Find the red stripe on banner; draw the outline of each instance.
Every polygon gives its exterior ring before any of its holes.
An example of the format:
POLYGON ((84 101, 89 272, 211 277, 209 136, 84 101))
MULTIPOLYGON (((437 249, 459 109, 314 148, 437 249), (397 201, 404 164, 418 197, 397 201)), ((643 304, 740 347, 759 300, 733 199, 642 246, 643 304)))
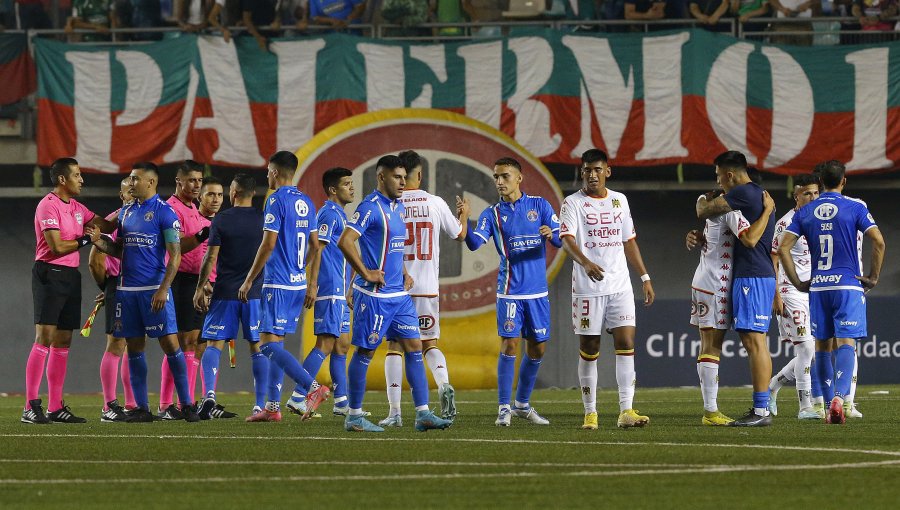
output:
POLYGON ((38 98, 36 105, 37 109, 37 131, 36 135, 38 164, 42 166, 50 166, 55 159, 74 155, 76 151, 76 134, 74 118, 74 107, 54 102, 46 98, 38 98))
POLYGON ((14 59, 4 64, 0 64, 0 98, 0 105, 4 105, 14 103, 24 98, 36 90, 36 73, 34 63, 29 53, 25 51, 14 59))

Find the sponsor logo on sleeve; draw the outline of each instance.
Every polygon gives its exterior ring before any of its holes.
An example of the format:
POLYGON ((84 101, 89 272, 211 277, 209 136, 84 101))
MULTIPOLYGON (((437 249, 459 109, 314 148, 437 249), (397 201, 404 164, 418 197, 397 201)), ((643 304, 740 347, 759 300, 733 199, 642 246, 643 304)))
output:
POLYGON ((273 214, 269 213, 265 215, 265 222, 266 224, 273 223, 275 220, 275 218, 273 214))
POLYGON ((323 223, 324 224, 320 225, 318 234, 320 238, 325 238, 328 234, 329 229, 328 225, 323 223))

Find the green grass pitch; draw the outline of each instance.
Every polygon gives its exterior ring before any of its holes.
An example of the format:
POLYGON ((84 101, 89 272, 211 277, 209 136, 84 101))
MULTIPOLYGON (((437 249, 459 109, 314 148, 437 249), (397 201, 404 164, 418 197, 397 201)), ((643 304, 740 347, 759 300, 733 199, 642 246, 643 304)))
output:
MULTIPOLYGON (((494 391, 458 391, 459 416, 451 430, 416 433, 412 427, 414 414, 408 393, 404 395, 404 428, 368 435, 344 432, 341 419, 330 415, 331 402, 323 404, 324 417, 303 423, 289 414, 282 423, 249 424, 239 419, 194 423, 111 424, 99 422, 100 395, 67 397, 74 412, 91 420, 85 425, 34 426, 19 423, 22 397, 0 398, 0 508, 310 508, 589 508, 626 509, 829 508, 886 509, 900 506, 900 436, 897 425, 900 409, 900 386, 860 386, 856 400, 865 417, 840 427, 796 420, 797 404, 793 388, 787 387, 779 395, 780 413, 772 427, 761 429, 713 428, 699 425, 702 408, 699 389, 637 389, 636 407, 652 418, 649 427, 621 431, 614 426, 618 409, 614 388, 600 391, 600 431, 581 431, 582 407, 577 390, 536 390, 532 403, 552 424, 541 428, 514 417, 511 428, 495 428, 496 407, 494 391)), ((722 388, 719 407, 734 418, 750 404, 750 389, 722 388)), ((250 395, 224 394, 218 399, 232 410, 244 413, 252 407, 250 395)), ((369 392, 365 406, 379 420, 388 410, 383 392, 369 392)))

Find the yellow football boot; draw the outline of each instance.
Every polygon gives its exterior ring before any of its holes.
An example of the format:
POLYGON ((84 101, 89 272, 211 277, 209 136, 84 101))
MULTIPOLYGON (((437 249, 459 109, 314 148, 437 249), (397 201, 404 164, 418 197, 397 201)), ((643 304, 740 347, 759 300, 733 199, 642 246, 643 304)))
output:
POLYGON ((642 427, 645 425, 649 424, 650 419, 646 416, 641 416, 637 410, 633 409, 628 409, 619 414, 617 425, 620 428, 642 427))
POLYGON ((595 412, 585 414, 584 421, 582 428, 588 430, 598 430, 598 414, 595 412))
POLYGON ((727 426, 731 424, 734 420, 719 411, 710 412, 706 411, 702 419, 702 425, 709 426, 727 426))

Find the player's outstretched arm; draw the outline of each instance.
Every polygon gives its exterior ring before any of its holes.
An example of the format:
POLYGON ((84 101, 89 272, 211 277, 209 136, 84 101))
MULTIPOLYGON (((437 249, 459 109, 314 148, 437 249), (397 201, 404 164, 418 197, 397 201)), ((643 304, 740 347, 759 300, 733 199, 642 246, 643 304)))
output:
POLYGON ((778 251, 778 256, 785 274, 791 283, 799 290, 803 292, 809 292, 810 285, 810 281, 802 282, 798 277, 793 259, 790 252, 793 247, 796 243, 798 239, 797 235, 789 230, 784 232, 778 251))
MULTIPOLYGON (((113 241, 107 237, 99 235, 99 230, 89 228, 85 231, 96 231, 97 235, 96 239, 92 241, 95 247, 102 252, 108 255, 118 258, 122 257, 123 240, 120 238, 113 241)), ((89 234, 93 240, 93 234, 89 234)))
POLYGON ((99 215, 95 215, 89 223, 88 221, 88 225, 98 228, 103 233, 109 234, 113 232, 118 226, 118 220, 117 216, 113 216, 109 219, 103 217, 99 215))
POLYGON ((696 204, 696 209, 697 217, 701 220, 705 220, 712 217, 728 212, 732 210, 724 197, 720 195, 714 198, 709 198, 709 194, 700 197, 696 204))
POLYGON ((348 262, 356 273, 360 275, 365 280, 380 286, 385 284, 383 271, 377 270, 371 270, 365 267, 363 263, 359 252, 355 243, 361 234, 352 228, 345 228, 338 242, 338 246, 348 262))
POLYGON ((873 288, 877 285, 881 270, 886 246, 882 235, 878 227, 872 227, 865 232, 865 236, 872 242, 872 252, 869 275, 856 278, 862 283, 866 290, 873 288))
POLYGON ((457 214, 457 218, 461 226, 461 230, 459 234, 456 238, 456 240, 461 242, 465 241, 469 228, 468 221, 471 212, 469 200, 461 197, 457 195, 456 198, 457 214))
POLYGON ((603 275, 604 269, 590 260, 580 249, 576 241, 574 236, 568 235, 564 235, 562 239, 563 248, 576 263, 582 266, 588 277, 593 281, 599 281, 603 279, 603 275))
POLYGON ((163 280, 151 299, 151 311, 157 312, 163 309, 168 299, 168 292, 177 272, 181 259, 179 236, 178 230, 173 229, 167 229, 163 232, 166 245, 166 249, 169 259, 166 265, 166 269, 163 280))
POLYGON ((633 238, 624 243, 623 247, 626 258, 630 266, 641 275, 644 297, 644 302, 645 306, 652 305, 655 299, 655 292, 646 269, 644 265, 636 239, 637 238, 633 238))
POLYGON ((210 234, 210 226, 203 226, 196 234, 182 237, 180 241, 180 248, 182 253, 187 253, 202 245, 202 243, 208 239, 210 234))
POLYGON ((243 302, 248 302, 248 295, 254 281, 261 272, 269 258, 274 250, 276 244, 278 233, 270 230, 264 230, 263 237, 250 270, 238 291, 238 298, 243 302))
POLYGON ((107 277, 105 261, 107 255, 100 251, 96 246, 92 246, 89 255, 89 269, 91 274, 101 291, 105 289, 105 286, 107 277))
POLYGON ((770 217, 775 208, 774 202, 768 192, 764 192, 763 196, 764 204, 764 210, 760 217, 747 229, 738 234, 739 239, 744 246, 748 248, 754 248, 764 233, 770 217))
POLYGON ((317 295, 317 281, 321 259, 321 255, 323 248, 318 239, 318 231, 312 231, 309 237, 309 246, 305 263, 307 278, 307 289, 304 300, 304 307, 308 309, 313 308, 317 295))
POLYGON ((217 244, 216 246, 209 246, 207 251, 202 261, 197 285, 193 299, 194 308, 201 313, 205 313, 208 309, 209 304, 205 288, 212 270, 216 263, 220 248, 217 244))

